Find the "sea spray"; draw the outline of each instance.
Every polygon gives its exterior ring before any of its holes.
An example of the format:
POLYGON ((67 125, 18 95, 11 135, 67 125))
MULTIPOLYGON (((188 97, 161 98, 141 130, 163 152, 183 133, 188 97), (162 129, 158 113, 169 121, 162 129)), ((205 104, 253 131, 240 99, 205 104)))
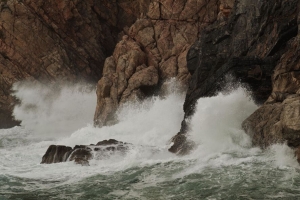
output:
MULTIPOLYGON (((300 175, 292 151, 285 145, 274 145, 266 150, 250 147, 251 139, 241 130, 240 123, 255 110, 256 106, 242 89, 238 88, 230 93, 217 95, 212 97, 199 100, 195 114, 191 119, 191 130, 188 136, 195 141, 198 146, 190 155, 179 157, 167 151, 170 139, 180 128, 180 123, 183 118, 182 106, 184 101, 184 95, 173 90, 165 96, 149 98, 143 102, 123 105, 117 113, 118 123, 114 125, 100 128, 96 128, 91 125, 84 125, 75 131, 67 133, 63 131, 63 137, 58 138, 59 130, 53 135, 56 139, 48 140, 46 135, 34 133, 23 127, 0 131, 0 137, 3 142, 0 151, 1 158, 0 171, 0 195, 6 198, 51 199, 184 199, 251 199, 287 197, 294 200, 300 194, 299 189, 300 175), (91 160, 88 168, 70 162, 45 165, 40 165, 41 158, 50 144, 59 144, 73 146, 77 144, 89 144, 111 138, 134 144, 126 155, 118 155, 102 160, 91 160), (31 134, 38 135, 40 138, 30 138, 31 134)), ((35 121, 40 119, 49 123, 44 129, 48 129, 51 120, 43 118, 26 117, 26 111, 22 118, 35 121)), ((62 96, 57 95, 49 105, 60 104, 62 96)), ((32 89, 31 97, 44 92, 32 89)), ((18 94, 27 93, 21 87, 18 94)), ((87 96, 91 93, 80 93, 87 96)), ((74 112, 71 108, 67 112, 74 112)), ((37 101, 37 105, 42 104, 37 101)))
POLYGON ((96 100, 95 87, 85 83, 80 83, 74 84, 62 82, 42 84, 43 83, 20 82, 13 85, 13 95, 21 102, 15 106, 13 113, 15 118, 22 122, 22 126, 33 132, 35 137, 47 137, 56 138, 68 135, 82 127, 86 126, 88 124, 93 122, 93 116, 96 105, 96 100))
POLYGON ((228 150, 237 146, 248 147, 251 145, 250 140, 241 128, 241 123, 252 113, 256 110, 258 106, 256 106, 242 87, 238 87, 234 92, 227 94, 220 93, 216 96, 208 98, 200 98, 197 103, 195 114, 191 117, 190 124, 190 139, 200 146, 204 145, 207 150, 211 149, 214 152, 222 152, 228 150))

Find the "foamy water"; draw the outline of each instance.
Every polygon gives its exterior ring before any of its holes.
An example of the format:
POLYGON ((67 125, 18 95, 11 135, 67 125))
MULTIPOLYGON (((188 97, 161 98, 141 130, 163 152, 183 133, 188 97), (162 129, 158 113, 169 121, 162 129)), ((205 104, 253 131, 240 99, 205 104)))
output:
MULTIPOLYGON (((150 98, 141 103, 124 105, 117 113, 118 123, 112 126, 98 128, 92 127, 92 119, 96 100, 95 91, 77 86, 49 90, 42 86, 23 85, 15 85, 16 96, 22 100, 22 104, 14 110, 16 118, 23 120, 23 126, 0 131, 0 197, 10 199, 52 199, 186 199, 237 199, 280 198, 284 197, 296 199, 300 193, 298 188, 300 184, 299 167, 292 150, 285 145, 274 145, 266 150, 251 147, 251 139, 241 130, 241 122, 258 108, 241 87, 228 94, 220 94, 214 97, 199 99, 196 112, 190 120, 191 126, 189 137, 197 144, 197 148, 188 156, 180 157, 168 152, 170 138, 178 132, 183 115, 183 105, 185 94, 172 87, 166 96, 150 98), (58 144, 72 146, 79 144, 94 144, 102 140, 110 138, 134 144, 125 156, 117 154, 104 160, 90 160, 90 166, 81 166, 70 162, 47 165, 38 164, 50 144, 58 144)), ((174 86, 175 82, 170 82, 170 86, 174 86)))

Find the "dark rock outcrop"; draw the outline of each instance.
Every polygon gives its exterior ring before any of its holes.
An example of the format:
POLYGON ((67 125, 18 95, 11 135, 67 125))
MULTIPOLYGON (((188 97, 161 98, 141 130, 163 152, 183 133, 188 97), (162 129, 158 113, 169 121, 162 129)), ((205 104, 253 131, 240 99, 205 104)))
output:
POLYGON ((67 160, 70 155, 72 151, 72 148, 67 146, 55 145, 51 145, 47 150, 44 156, 43 156, 41 164, 47 164, 63 162, 67 161, 67 160))
MULTIPOLYGON (((193 74, 190 81, 184 105, 185 119, 183 120, 180 134, 185 134, 188 130, 188 124, 187 119, 193 114, 197 100, 202 97, 212 96, 223 87, 225 74, 231 74, 240 82, 245 83, 250 87, 253 92, 253 98, 260 104, 264 102, 271 96, 268 102, 273 102, 272 105, 266 105, 261 108, 251 117, 243 125, 249 134, 254 137, 255 144, 259 144, 263 146, 276 142, 281 142, 287 139, 285 137, 279 136, 280 130, 288 130, 286 137, 290 137, 292 132, 294 137, 295 126, 279 125, 280 118, 287 117, 287 121, 291 121, 291 117, 296 115, 285 116, 284 108, 283 104, 277 107, 276 98, 281 101, 290 95, 295 94, 299 89, 299 78, 297 70, 299 55, 299 38, 296 37, 298 33, 298 27, 297 18, 299 11, 299 0, 287 0, 255 0, 253 1, 241 0, 235 2, 233 10, 227 21, 221 22, 217 22, 207 27, 201 35, 199 40, 193 45, 189 51, 187 58, 189 72, 193 74), (274 133, 276 136, 270 136, 274 133), (265 141, 261 140, 265 137, 265 141)), ((297 99, 289 99, 284 103, 296 105, 297 99)))
POLYGON ((84 166, 89 166, 89 160, 94 159, 102 160, 114 154, 119 153, 123 155, 128 151, 130 144, 117 141, 118 140, 110 139, 108 140, 104 140, 99 142, 95 145, 91 144, 92 145, 77 145, 73 148, 59 145, 51 145, 46 152, 42 159, 41 164, 47 164, 63 162, 69 161, 73 161, 77 164, 80 164, 84 166))

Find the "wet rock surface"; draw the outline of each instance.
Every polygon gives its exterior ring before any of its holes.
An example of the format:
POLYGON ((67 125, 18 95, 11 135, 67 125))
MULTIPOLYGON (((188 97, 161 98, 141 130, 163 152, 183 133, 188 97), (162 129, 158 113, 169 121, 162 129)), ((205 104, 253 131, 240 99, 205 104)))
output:
POLYGON ((297 125, 300 118, 297 115, 298 111, 297 96, 299 92, 299 78, 298 74, 299 60, 299 38, 298 34, 299 18, 299 0, 293 0, 289 1, 281 0, 262 1, 258 0, 250 1, 243 0, 241 1, 236 1, 231 12, 228 16, 228 20, 224 21, 219 21, 207 27, 201 34, 199 39, 191 48, 187 56, 188 70, 192 74, 184 105, 185 119, 182 123, 181 134, 188 132, 188 118, 193 115, 198 98, 212 96, 222 89, 226 75, 231 74, 239 82, 246 83, 253 92, 253 97, 256 102, 260 104, 266 103, 260 108, 243 123, 243 126, 246 131, 253 139, 253 144, 265 147, 274 143, 287 141, 290 146, 296 148, 299 143, 297 138, 300 133, 297 125))
POLYGON ((87 146, 80 145, 82 146, 75 146, 69 158, 68 157, 68 161, 73 161, 77 164, 82 164, 80 165, 88 166, 89 164, 88 160, 92 159, 93 158, 92 149, 87 146))
POLYGON ((185 155, 191 152, 193 149, 195 145, 193 142, 188 139, 186 135, 180 132, 174 136, 171 140, 172 146, 167 150, 172 153, 176 153, 178 155, 185 155))
POLYGON ((47 164, 63 162, 67 161, 68 158, 72 151, 72 148, 67 146, 57 145, 51 145, 47 150, 44 156, 43 156, 41 164, 47 164))
POLYGON ((51 145, 46 152, 42 159, 41 164, 49 164, 62 162, 73 161, 77 164, 80 164, 84 166, 89 166, 89 160, 93 159, 102 160, 108 158, 112 155, 118 153, 122 155, 126 154, 126 152, 131 144, 118 141, 113 139, 105 140, 98 142, 95 146, 94 144, 88 145, 77 145, 73 148, 65 146, 59 145, 51 145))

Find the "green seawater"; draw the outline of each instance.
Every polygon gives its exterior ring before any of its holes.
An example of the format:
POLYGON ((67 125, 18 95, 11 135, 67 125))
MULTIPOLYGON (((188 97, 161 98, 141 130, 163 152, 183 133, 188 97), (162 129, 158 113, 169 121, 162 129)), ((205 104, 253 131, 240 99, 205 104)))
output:
POLYGON ((150 199, 154 200, 163 199, 171 199, 175 200, 190 199, 296 199, 300 199, 300 170, 293 167, 288 167, 280 168, 270 164, 257 161, 253 161, 236 165, 232 165, 213 167, 205 167, 197 173, 188 173, 188 171, 197 166, 197 161, 191 161, 162 163, 141 167, 135 167, 106 175, 100 174, 85 178, 69 185, 67 180, 53 181, 43 181, 35 179, 28 179, 10 176, 0 175, 0 199, 18 199, 27 200, 50 199, 75 199, 79 200, 92 199, 150 199))
POLYGON ((80 125, 79 121, 83 123, 91 121, 83 116, 93 116, 94 105, 86 103, 85 96, 89 99, 93 99, 90 93, 84 94, 65 92, 48 102, 49 92, 34 87, 19 89, 16 95, 23 102, 15 111, 15 116, 22 121, 24 126, 0 131, 0 200, 97 200, 120 199, 153 200, 199 200, 272 199, 300 200, 300 168, 294 155, 294 151, 284 144, 275 144, 264 150, 251 146, 251 139, 241 128, 241 123, 258 108, 241 87, 229 94, 220 94, 214 97, 199 99, 194 115, 190 120, 190 130, 188 138, 195 142, 195 147, 189 155, 181 157, 168 152, 170 145, 170 140, 180 129, 180 125, 184 115, 182 107, 185 95, 179 95, 173 92, 165 97, 154 97, 136 105, 125 106, 117 112, 118 123, 114 125, 100 128, 96 128, 91 125, 80 125), (90 160, 90 166, 77 165, 72 162, 59 163, 46 165, 40 163, 43 156, 50 144, 73 146, 80 144, 94 144, 102 140, 110 138, 132 144, 130 149, 124 154, 111 155, 106 158, 96 158, 90 160), (28 110, 28 105, 35 105, 35 110, 28 110), (91 109, 86 109, 84 105, 91 105, 91 109), (91 110, 87 113, 83 114, 86 110, 91 110))

